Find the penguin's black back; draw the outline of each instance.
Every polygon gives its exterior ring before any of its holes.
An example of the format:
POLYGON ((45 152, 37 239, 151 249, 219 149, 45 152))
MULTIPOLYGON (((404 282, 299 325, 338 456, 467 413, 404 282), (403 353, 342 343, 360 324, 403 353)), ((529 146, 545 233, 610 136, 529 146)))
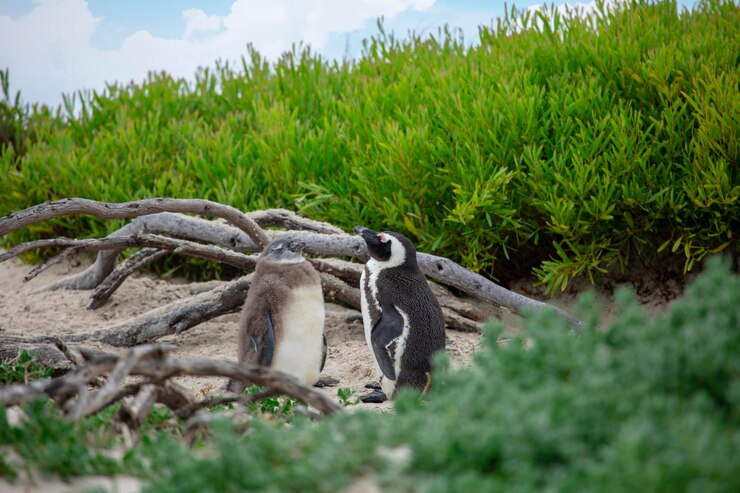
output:
POLYGON ((431 358, 434 353, 445 348, 445 324, 440 306, 428 285, 426 279, 415 264, 406 263, 400 266, 381 270, 376 281, 379 287, 377 296, 381 305, 391 304, 405 313, 409 320, 410 327, 401 361, 401 371, 397 378, 397 385, 410 385, 422 389, 427 383, 426 373, 431 371, 431 358))

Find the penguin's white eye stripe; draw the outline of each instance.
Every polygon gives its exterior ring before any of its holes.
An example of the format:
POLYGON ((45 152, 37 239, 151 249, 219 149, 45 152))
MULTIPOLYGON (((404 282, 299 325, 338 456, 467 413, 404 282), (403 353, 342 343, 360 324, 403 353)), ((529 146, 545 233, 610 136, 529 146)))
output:
POLYGON ((389 240, 389 236, 384 233, 378 233, 378 235, 377 235, 381 242, 382 243, 387 243, 389 240))

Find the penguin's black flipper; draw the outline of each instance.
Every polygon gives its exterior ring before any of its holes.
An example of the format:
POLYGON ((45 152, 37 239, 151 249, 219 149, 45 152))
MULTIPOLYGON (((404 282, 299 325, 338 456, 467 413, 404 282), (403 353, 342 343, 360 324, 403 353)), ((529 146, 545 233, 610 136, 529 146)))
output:
POLYGON ((371 341, 376 360, 384 376, 392 381, 396 379, 394 364, 395 340, 402 335, 404 322, 402 317, 396 308, 391 304, 381 304, 381 308, 382 312, 378 321, 371 331, 371 341))
POLYGON ((325 334, 322 335, 323 340, 322 345, 322 356, 320 367, 320 372, 323 371, 325 365, 327 354, 327 342, 325 334))

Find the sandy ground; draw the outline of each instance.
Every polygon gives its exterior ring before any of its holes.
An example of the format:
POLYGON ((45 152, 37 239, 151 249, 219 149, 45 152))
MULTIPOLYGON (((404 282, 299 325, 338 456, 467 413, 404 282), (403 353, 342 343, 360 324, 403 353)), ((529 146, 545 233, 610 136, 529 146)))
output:
MULTIPOLYGON (((96 310, 87 309, 89 291, 63 291, 41 292, 43 287, 84 269, 85 265, 69 263, 55 266, 29 282, 24 282, 23 277, 32 268, 15 260, 0 263, 0 333, 27 336, 56 334, 61 336, 85 332, 109 326, 199 292, 201 284, 187 283, 180 279, 166 281, 144 274, 128 278, 104 306, 96 310)), ((373 363, 365 339, 359 311, 327 302, 325 330, 328 344, 327 360, 322 376, 333 377, 339 381, 336 387, 324 390, 336 399, 337 387, 350 387, 359 395, 366 392, 364 385, 375 380, 373 363)), ((192 357, 233 360, 237 358, 237 313, 222 316, 180 334, 159 339, 177 346, 173 357, 192 357)), ((477 347, 479 337, 475 334, 448 331, 448 349, 455 365, 467 365, 477 347)), ((225 381, 215 378, 184 378, 179 380, 198 395, 221 394, 225 381)), ((113 353, 117 350, 108 346, 84 343, 113 353)), ((375 408, 385 408, 389 405, 366 405, 375 408)))
MULTIPOLYGON (((42 287, 82 270, 87 266, 74 261, 54 266, 30 282, 24 282, 23 277, 32 268, 15 260, 0 263, 0 333, 26 336, 75 334, 109 326, 150 310, 189 296, 202 290, 202 285, 187 283, 180 279, 165 280, 142 274, 129 278, 102 308, 87 310, 89 291, 68 291, 40 292, 42 287)), ((363 385, 376 379, 370 352, 366 345, 359 311, 330 303, 326 307, 327 360, 322 376, 330 376, 340 381, 336 387, 323 390, 337 400, 337 387, 349 387, 359 395, 367 392, 363 385)), ((161 339, 176 346, 174 357, 194 357, 236 360, 237 314, 229 314, 195 327, 182 334, 161 339)), ((680 294, 682 287, 675 283, 665 282, 643 286, 635 286, 644 309, 653 315, 664 311, 668 303, 680 294)), ((468 365, 479 344, 480 335, 447 330, 447 349, 454 367, 468 365)), ((222 393, 225 382, 217 378, 184 378, 180 380, 198 396, 222 393)), ((64 491, 90 488, 90 483, 67 485, 60 483, 39 484, 32 488, 18 484, 11 486, 0 479, 0 491, 64 491)), ((597 301, 602 305, 601 323, 606 324, 618 315, 612 302, 615 285, 607 285, 596 290, 597 301)), ((584 282, 570 284, 569 290, 548 301, 572 311, 578 291, 593 288, 584 282)), ((490 308, 489 312, 502 318, 507 332, 515 331, 521 319, 505 310, 490 308)), ((531 279, 514 284, 513 289, 530 297, 546 299, 543 290, 533 287, 531 279)), ((122 478, 126 485, 110 483, 110 479, 100 478, 105 488, 121 491, 136 491, 138 483, 134 479, 122 478)), ((368 408, 386 410, 392 405, 360 404, 349 409, 368 408)), ((115 348, 97 345, 100 349, 115 352, 115 348)))

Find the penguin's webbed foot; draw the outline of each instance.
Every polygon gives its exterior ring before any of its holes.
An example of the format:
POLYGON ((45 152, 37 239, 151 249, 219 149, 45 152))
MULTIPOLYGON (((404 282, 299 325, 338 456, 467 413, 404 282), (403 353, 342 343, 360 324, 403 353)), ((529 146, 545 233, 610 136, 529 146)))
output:
POLYGON ((339 380, 333 377, 329 376, 322 376, 313 386, 318 388, 331 387, 335 387, 339 382, 339 380))
POLYGON ((374 390, 360 397, 360 401, 364 403, 383 403, 388 399, 385 393, 381 390, 374 390))
POLYGON ((371 382, 364 385, 365 388, 375 390, 381 390, 382 388, 380 384, 376 382, 371 382))

